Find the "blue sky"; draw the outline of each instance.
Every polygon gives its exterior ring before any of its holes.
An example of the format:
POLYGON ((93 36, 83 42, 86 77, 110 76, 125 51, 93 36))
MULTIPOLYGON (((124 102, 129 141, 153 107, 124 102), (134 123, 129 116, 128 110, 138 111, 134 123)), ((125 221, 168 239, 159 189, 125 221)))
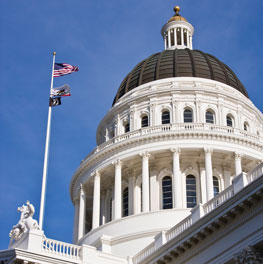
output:
POLYGON ((58 86, 67 83, 71 86, 72 97, 63 99, 61 106, 53 108, 50 155, 47 187, 44 232, 47 237, 68 242, 72 242, 73 222, 73 206, 69 197, 69 187, 70 179, 84 157, 95 147, 96 129, 99 122, 110 108, 116 92, 123 78, 137 63, 154 53, 163 50, 163 43, 160 33, 161 27, 174 14, 173 6, 178 3, 181 7, 181 14, 196 28, 193 40, 194 48, 212 54, 232 68, 246 88, 253 103, 262 111, 263 39, 263 0, 222 0, 218 1, 204 0, 194 1, 188 0, 168 1, 158 0, 114 0, 110 1, 102 0, 91 1, 87 0, 13 0, 5 1, 1 0, 0 5, 0 108, 1 141, 0 156, 0 175, 1 179, 0 200, 1 205, 0 216, 0 249, 8 248, 9 241, 8 233, 20 218, 16 208, 29 200, 35 205, 36 211, 35 218, 38 219, 42 176, 49 94, 53 51, 57 52, 56 61, 79 65, 80 72, 55 79, 54 85, 58 86))

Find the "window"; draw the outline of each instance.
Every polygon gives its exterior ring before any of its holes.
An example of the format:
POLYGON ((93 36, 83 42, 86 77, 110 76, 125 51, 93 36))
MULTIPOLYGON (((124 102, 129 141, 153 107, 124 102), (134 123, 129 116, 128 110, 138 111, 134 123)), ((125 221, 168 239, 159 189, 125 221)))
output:
POLYGON ((149 116, 145 115, 143 117, 142 115, 141 122, 141 127, 148 127, 148 117, 149 116))
POLYGON ((244 130, 247 131, 249 130, 249 126, 247 122, 245 122, 244 125, 244 130))
POLYGON ((187 33, 185 29, 184 31, 184 35, 183 33, 184 37, 184 45, 187 46, 187 33))
POLYGON ((165 176, 162 180, 162 209, 169 209, 173 208, 172 199, 172 180, 170 176, 165 176))
POLYGON ((171 38, 171 46, 174 46, 175 45, 174 40, 174 29, 171 29, 171 36, 170 34, 171 38))
POLYGON ((130 130, 130 126, 129 122, 127 122, 124 127, 125 133, 129 132, 130 130))
POLYGON ((177 28, 177 33, 176 31, 177 39, 177 45, 182 45, 181 34, 181 28, 177 28))
POLYGON ((214 196, 216 196, 219 192, 219 181, 217 177, 213 176, 213 186, 214 196))
POLYGON ((162 124, 170 124, 170 112, 169 111, 166 111, 162 112, 162 124))
POLYGON ((124 189, 123 192, 123 214, 124 218, 126 216, 128 216, 128 187, 124 189))
POLYGON ((197 203, 196 200, 196 181, 195 176, 191 175, 188 175, 186 178, 186 192, 187 204, 187 208, 191 208, 195 207, 197 203))
POLYGON ((233 118, 229 115, 228 114, 226 118, 227 126, 232 127, 233 127, 233 118))
POLYGON ((209 111, 206 111, 206 123, 209 123, 214 124, 214 114, 211 110, 207 110, 209 111))
POLYGON ((193 117, 192 110, 191 109, 187 109, 185 110, 184 111, 184 121, 185 123, 189 123, 193 122, 193 117))

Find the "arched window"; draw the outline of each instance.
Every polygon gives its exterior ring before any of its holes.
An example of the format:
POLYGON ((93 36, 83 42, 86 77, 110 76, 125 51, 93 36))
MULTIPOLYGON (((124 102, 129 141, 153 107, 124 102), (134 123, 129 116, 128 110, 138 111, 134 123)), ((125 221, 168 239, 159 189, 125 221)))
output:
POLYGON ((197 203, 196 198, 196 180, 195 176, 191 175, 188 175, 186 178, 186 192, 187 204, 187 208, 191 208, 195 207, 197 203))
POLYGON ((168 111, 163 111, 162 114, 162 124, 170 124, 170 112, 168 111))
POLYGON ((216 196, 219 192, 219 181, 217 177, 213 176, 213 186, 214 196, 216 196))
POLYGON ((173 208, 172 197, 172 180, 170 176, 164 176, 162 180, 162 209, 169 209, 173 208))
POLYGON ((125 133, 129 132, 130 130, 130 126, 129 122, 127 122, 124 127, 125 133))
POLYGON ((249 131, 249 126, 247 122, 245 122, 244 125, 244 129, 245 131, 249 131))
POLYGON ((227 126, 232 127, 233 127, 233 117, 231 115, 227 115, 226 119, 227 125, 227 126))
POLYGON ((191 109, 185 109, 184 112, 184 121, 185 123, 189 123, 193 122, 193 114, 191 109))
POLYGON ((148 127, 148 117, 149 116, 145 115, 141 117, 141 127, 148 127))
POLYGON ((209 123, 214 124, 214 114, 211 110, 207 110, 209 111, 206 111, 206 123, 209 123))
POLYGON ((123 192, 123 214, 124 218, 126 216, 128 216, 128 187, 124 189, 123 192))

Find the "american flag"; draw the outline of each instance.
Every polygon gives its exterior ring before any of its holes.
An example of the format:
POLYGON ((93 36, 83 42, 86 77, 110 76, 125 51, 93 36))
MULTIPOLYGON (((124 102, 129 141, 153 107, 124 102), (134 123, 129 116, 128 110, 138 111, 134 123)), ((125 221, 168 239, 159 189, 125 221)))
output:
POLYGON ((77 66, 73 66, 69 64, 65 63, 55 63, 54 68, 53 77, 57 77, 69 74, 73 72, 75 72, 79 71, 78 67, 77 66))

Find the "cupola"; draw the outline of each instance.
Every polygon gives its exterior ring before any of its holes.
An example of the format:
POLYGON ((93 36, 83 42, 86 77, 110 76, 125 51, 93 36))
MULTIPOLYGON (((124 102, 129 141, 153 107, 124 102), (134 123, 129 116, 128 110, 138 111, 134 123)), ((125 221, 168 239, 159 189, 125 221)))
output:
POLYGON ((161 33, 163 37, 165 50, 167 49, 171 50, 172 49, 183 49, 187 48, 192 49, 192 37, 194 33, 194 29, 192 25, 183 17, 179 14, 180 10, 180 9, 179 5, 174 7, 175 14, 174 16, 170 18, 166 24, 162 27, 161 33))

